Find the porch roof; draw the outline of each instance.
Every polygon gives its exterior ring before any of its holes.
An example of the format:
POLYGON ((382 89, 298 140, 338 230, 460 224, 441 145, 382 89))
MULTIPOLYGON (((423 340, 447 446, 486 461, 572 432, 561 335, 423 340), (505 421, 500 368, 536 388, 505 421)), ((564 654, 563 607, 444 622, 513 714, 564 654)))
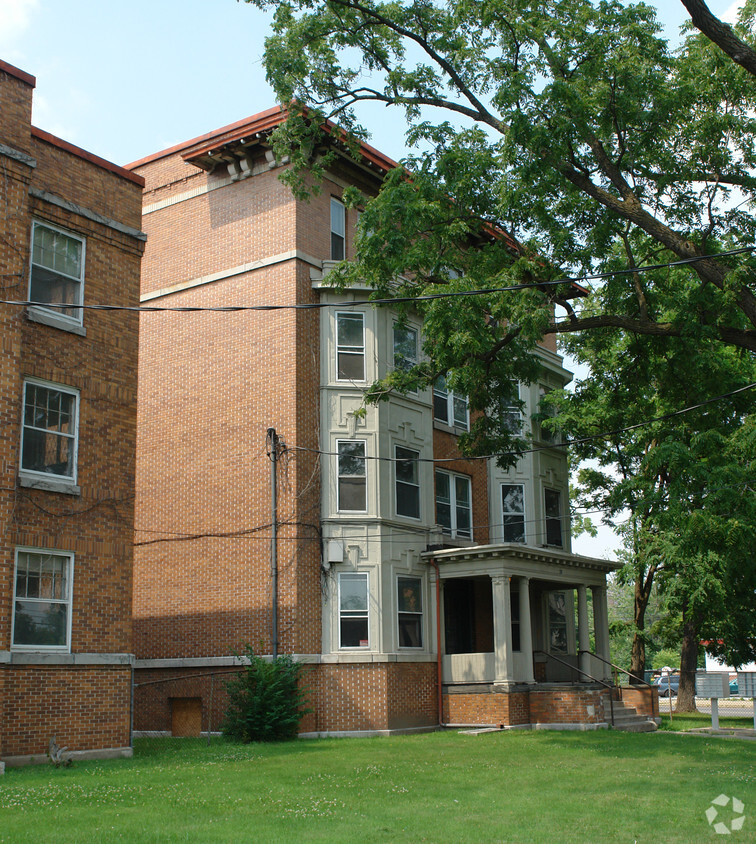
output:
MULTIPOLYGON (((555 548, 538 548, 517 543, 496 544, 458 547, 451 547, 423 552, 421 556, 427 562, 435 561, 442 567, 447 567, 453 564, 471 564, 476 567, 482 566, 493 569, 512 568, 517 570, 534 569, 546 574, 546 570, 560 570, 560 574, 566 569, 579 570, 607 574, 621 567, 620 562, 582 556, 562 551, 555 548)), ((537 571, 532 571, 533 575, 538 576, 537 571)))

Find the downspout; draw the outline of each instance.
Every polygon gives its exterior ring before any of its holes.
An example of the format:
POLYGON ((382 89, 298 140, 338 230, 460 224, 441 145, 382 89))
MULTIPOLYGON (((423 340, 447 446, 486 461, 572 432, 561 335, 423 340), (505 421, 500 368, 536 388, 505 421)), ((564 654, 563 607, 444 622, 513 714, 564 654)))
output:
POLYGON ((431 558, 430 563, 434 567, 436 575, 436 623, 437 645, 437 694, 438 720, 440 728, 447 726, 443 721, 442 669, 441 628, 440 574, 438 563, 434 558, 431 558))

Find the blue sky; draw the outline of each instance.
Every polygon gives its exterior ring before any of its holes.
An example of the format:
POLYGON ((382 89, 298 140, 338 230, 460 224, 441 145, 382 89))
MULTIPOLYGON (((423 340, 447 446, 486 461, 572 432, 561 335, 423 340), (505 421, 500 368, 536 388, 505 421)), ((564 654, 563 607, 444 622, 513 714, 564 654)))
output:
MULTIPOLYGON (((261 60, 271 18, 238 0, 0 0, 0 58, 37 77, 33 124, 106 159, 122 165, 271 107, 276 102, 265 78, 261 60)), ((361 115, 376 147, 396 160, 405 154, 404 127, 400 112, 389 113, 383 106, 373 106, 361 115)), ((610 529, 601 529, 597 539, 582 537, 573 543, 578 553, 603 557, 618 545, 610 529)), ((669 37, 674 39, 687 14, 679 0, 661 0, 656 5, 669 37)), ((733 0, 709 0, 713 13, 725 16, 731 14, 733 0)))

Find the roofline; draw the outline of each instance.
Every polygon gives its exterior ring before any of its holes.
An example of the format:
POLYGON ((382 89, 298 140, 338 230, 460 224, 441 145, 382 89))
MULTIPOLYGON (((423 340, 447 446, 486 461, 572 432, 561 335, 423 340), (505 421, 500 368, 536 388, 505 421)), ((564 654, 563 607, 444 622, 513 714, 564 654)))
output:
MULTIPOLYGON (((168 156, 185 153, 182 157, 189 159, 211 150, 218 146, 252 134, 271 130, 282 124, 288 118, 288 111, 279 105, 269 109, 145 157, 125 165, 129 169, 135 169, 168 156)), ((359 150, 363 157, 386 172, 398 166, 398 163, 368 143, 359 141, 359 150)), ((326 120, 323 125, 324 130, 330 135, 335 137, 339 133, 346 133, 330 120, 326 120)))
POLYGON ((24 82, 32 87, 36 87, 36 77, 0 59, 0 71, 7 73, 24 82))
POLYGON ((139 175, 70 143, 35 126, 31 126, 31 136, 74 155, 133 183, 142 188, 146 185, 144 178, 139 175))

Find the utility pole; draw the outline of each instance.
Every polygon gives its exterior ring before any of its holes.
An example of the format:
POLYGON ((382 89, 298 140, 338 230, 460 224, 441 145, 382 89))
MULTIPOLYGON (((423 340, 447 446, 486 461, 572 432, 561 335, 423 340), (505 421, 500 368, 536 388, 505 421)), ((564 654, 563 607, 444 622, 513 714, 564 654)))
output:
POLYGON ((279 439, 275 429, 271 427, 267 430, 266 447, 267 453, 271 461, 271 524, 272 528, 271 543, 271 572, 272 594, 272 657, 277 660, 279 643, 278 636, 278 559, 277 540, 278 526, 277 503, 277 464, 279 444, 279 439))

